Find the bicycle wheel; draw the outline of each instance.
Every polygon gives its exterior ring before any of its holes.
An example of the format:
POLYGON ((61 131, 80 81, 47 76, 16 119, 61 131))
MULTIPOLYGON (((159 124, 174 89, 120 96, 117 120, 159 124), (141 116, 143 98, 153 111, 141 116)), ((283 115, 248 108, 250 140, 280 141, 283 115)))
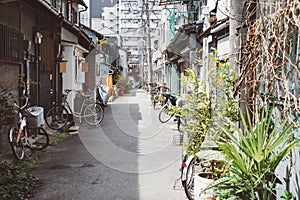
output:
POLYGON ((69 112, 68 111, 65 107, 61 106, 54 106, 48 111, 45 118, 46 124, 47 124, 49 128, 56 130, 63 129, 61 128, 65 127, 68 121, 69 112))
POLYGON ((31 142, 32 140, 31 144, 30 149, 35 150, 42 150, 46 148, 48 146, 49 142, 49 138, 48 134, 44 128, 40 127, 36 128, 31 130, 32 132, 30 136, 31 142))
POLYGON ((172 117, 169 113, 168 106, 170 105, 166 104, 162 107, 162 108, 159 113, 159 121, 162 123, 164 123, 168 122, 171 118, 172 117))
POLYGON ((89 104, 84 110, 84 120, 90 125, 97 125, 101 123, 104 117, 104 113, 103 109, 100 105, 96 104, 89 104))
POLYGON ((14 155, 18 160, 22 160, 23 159, 25 154, 24 150, 24 146, 23 146, 21 138, 20 137, 18 142, 17 140, 18 136, 18 127, 17 127, 14 125, 12 125, 9 130, 8 137, 9 135, 9 142, 11 146, 14 155))
POLYGON ((186 178, 185 181, 182 181, 182 184, 184 188, 185 193, 189 200, 193 200, 195 199, 194 188, 194 183, 196 166, 197 166, 197 170, 200 170, 205 167, 202 160, 198 158, 194 157, 193 158, 188 165, 187 168, 186 178))
POLYGON ((182 184, 184 188, 185 193, 189 200, 194 200, 194 180, 195 170, 195 166, 197 159, 195 158, 193 158, 189 164, 187 168, 186 179, 185 181, 182 181, 182 184))

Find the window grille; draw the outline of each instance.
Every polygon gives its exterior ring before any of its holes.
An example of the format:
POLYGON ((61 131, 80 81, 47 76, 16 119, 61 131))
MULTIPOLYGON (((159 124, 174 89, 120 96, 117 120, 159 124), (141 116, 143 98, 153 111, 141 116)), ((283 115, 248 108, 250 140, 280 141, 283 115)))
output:
POLYGON ((23 34, 17 31, 2 24, 0 24, 0 43, 2 47, 0 49, 0 60, 2 60, 10 62, 22 62, 23 60, 23 53, 24 55, 23 48, 23 34))

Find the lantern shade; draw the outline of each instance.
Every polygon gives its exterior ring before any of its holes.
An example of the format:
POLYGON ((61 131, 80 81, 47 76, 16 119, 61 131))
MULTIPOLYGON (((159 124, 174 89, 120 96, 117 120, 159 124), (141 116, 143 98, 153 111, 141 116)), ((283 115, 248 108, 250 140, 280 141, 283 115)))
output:
POLYGON ((82 63, 82 72, 88 72, 88 63, 86 62, 84 63, 82 63))
POLYGON ((60 62, 60 69, 59 67, 60 73, 66 73, 66 62, 60 62))

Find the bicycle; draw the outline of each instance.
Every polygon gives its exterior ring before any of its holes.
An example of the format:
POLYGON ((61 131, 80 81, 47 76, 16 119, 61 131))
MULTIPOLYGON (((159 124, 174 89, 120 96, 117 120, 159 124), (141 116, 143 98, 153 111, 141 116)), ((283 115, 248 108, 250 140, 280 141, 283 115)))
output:
POLYGON ((154 109, 155 109, 157 101, 156 97, 159 93, 158 92, 157 87, 150 87, 150 89, 151 101, 154 109))
POLYGON ((201 150, 194 155, 186 154, 188 153, 183 153, 180 172, 181 170, 181 182, 184 189, 186 195, 189 200, 194 200, 195 198, 194 184, 195 180, 195 176, 196 174, 200 174, 203 176, 212 178, 213 177, 213 173, 212 169, 216 166, 216 161, 214 160, 210 160, 209 157, 210 155, 217 154, 219 153, 219 149, 216 145, 215 143, 210 141, 211 142, 203 142, 203 144, 201 150))
POLYGON ((167 94, 163 94, 161 95, 165 97, 165 102, 162 104, 164 104, 162 108, 159 113, 159 120, 161 123, 165 123, 172 119, 170 118, 176 114, 171 110, 176 106, 177 97, 176 96, 169 93, 165 93, 167 94))
POLYGON ((46 119, 46 123, 51 129, 58 130, 63 129, 67 124, 70 120, 69 121, 69 116, 79 118, 79 122, 81 123, 83 118, 87 124, 92 125, 97 125, 101 123, 104 117, 104 112, 102 107, 98 104, 97 105, 94 99, 93 99, 91 95, 81 95, 83 99, 80 108, 78 112, 72 110, 67 99, 69 93, 74 90, 69 89, 65 89, 66 94, 63 94, 63 96, 62 105, 54 105, 47 113, 45 119, 46 119))
POLYGON ((21 107, 14 103, 14 107, 17 111, 17 116, 14 117, 16 121, 11 123, 8 132, 8 138, 14 155, 18 160, 22 160, 25 156, 25 152, 24 148, 28 148, 32 150, 43 150, 48 146, 49 142, 49 137, 47 131, 42 127, 44 124, 43 113, 43 109, 40 107, 34 107, 26 108, 28 104, 28 97, 24 95, 25 99, 25 104, 21 107))

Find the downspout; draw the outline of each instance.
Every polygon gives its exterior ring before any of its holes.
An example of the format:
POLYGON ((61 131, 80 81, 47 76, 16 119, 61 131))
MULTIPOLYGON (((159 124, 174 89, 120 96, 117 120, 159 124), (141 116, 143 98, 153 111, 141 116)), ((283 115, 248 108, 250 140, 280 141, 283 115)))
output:
POLYGON ((37 84, 36 87, 36 95, 37 99, 36 100, 36 104, 39 105, 40 95, 40 63, 40 46, 42 42, 43 35, 37 31, 35 33, 35 56, 36 70, 36 74, 35 76, 37 84))
POLYGON ((22 32, 22 12, 23 2, 22 1, 18 1, 19 7, 18 5, 19 11, 19 22, 18 26, 19 32, 22 32))
POLYGON ((80 22, 81 16, 81 12, 83 12, 87 11, 88 7, 86 5, 82 5, 84 6, 84 9, 79 11, 78 14, 79 12, 79 24, 78 22, 80 28, 81 25, 81 20, 80 22))
POLYGON ((72 4, 76 2, 84 7, 84 9, 80 11, 78 11, 79 18, 78 22, 79 26, 81 25, 80 20, 80 16, 81 12, 83 12, 87 11, 88 7, 89 6, 85 5, 84 1, 82 5, 82 3, 78 3, 78 0, 70 0, 72 1, 67 1, 67 2, 70 6, 70 3, 72 7, 72 4))

